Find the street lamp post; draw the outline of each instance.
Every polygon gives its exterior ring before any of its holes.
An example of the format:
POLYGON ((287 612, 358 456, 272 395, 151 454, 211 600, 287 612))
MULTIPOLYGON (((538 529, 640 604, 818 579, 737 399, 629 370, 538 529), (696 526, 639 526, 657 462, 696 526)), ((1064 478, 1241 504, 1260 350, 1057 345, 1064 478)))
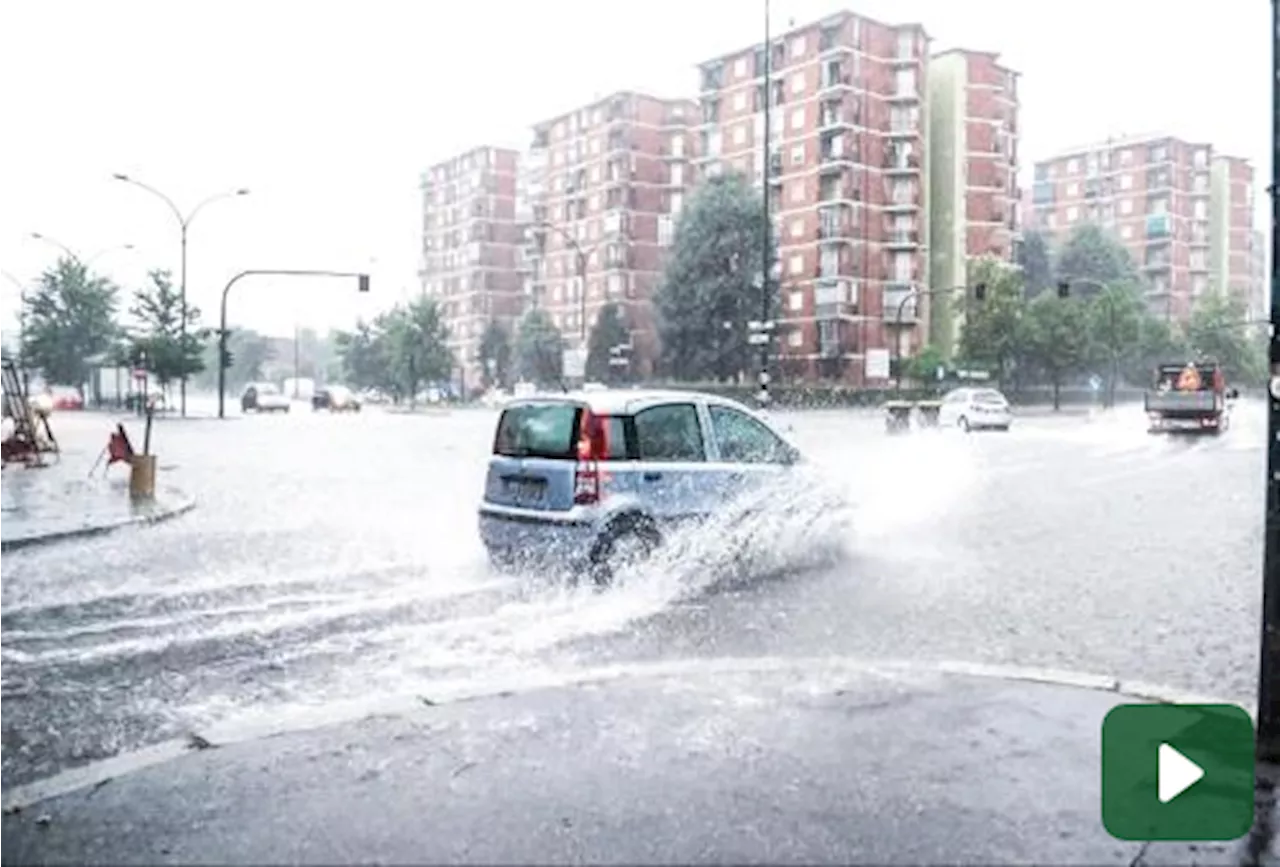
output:
POLYGON ((32 232, 31 237, 49 244, 60 249, 70 258, 82 266, 86 268, 98 259, 112 252, 120 250, 134 250, 134 244, 128 243, 120 244, 104 248, 87 258, 82 257, 67 245, 52 237, 39 232, 32 232))
POLYGON ((748 341, 758 343, 760 350, 759 363, 760 367, 758 400, 762 409, 769 404, 769 351, 770 333, 776 324, 771 320, 770 287, 773 229, 770 211, 770 164, 772 81, 772 49, 770 25, 770 0, 764 0, 764 62, 763 79, 764 91, 762 165, 764 182, 763 191, 762 267, 761 276, 761 309, 758 327, 752 329, 748 341))
MULTIPOLYGON (((181 249, 180 303, 181 309, 180 336, 184 347, 187 330, 188 309, 187 300, 187 243, 189 226, 200 211, 207 205, 215 201, 249 194, 249 189, 243 188, 227 191, 213 195, 201 201, 185 215, 170 197, 156 189, 123 173, 115 173, 113 179, 134 185, 156 196, 166 203, 178 221, 180 227, 181 249)), ((186 410, 186 393, 187 377, 184 372, 180 380, 180 415, 185 418, 186 410)))

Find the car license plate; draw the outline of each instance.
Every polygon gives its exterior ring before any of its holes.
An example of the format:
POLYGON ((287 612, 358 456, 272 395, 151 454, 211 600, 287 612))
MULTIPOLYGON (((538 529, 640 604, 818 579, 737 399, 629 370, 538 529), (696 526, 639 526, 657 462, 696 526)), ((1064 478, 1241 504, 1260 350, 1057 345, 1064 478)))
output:
POLYGON ((537 502, 542 500, 546 486, 546 481, 542 479, 526 477, 504 477, 504 484, 507 495, 519 502, 537 502))

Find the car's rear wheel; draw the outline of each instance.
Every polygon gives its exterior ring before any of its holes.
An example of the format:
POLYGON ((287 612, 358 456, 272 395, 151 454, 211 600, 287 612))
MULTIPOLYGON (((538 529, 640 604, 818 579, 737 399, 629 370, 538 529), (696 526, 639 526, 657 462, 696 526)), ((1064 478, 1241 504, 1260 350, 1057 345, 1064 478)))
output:
POLYGON ((960 416, 957 423, 960 430, 968 434, 971 430, 971 426, 966 416, 960 416))
POLYGON ((589 574, 594 585, 598 587, 605 587, 612 584, 618 573, 627 567, 648 559, 661 543, 661 535, 651 521, 639 516, 627 516, 614 521, 596 542, 589 559, 589 574))

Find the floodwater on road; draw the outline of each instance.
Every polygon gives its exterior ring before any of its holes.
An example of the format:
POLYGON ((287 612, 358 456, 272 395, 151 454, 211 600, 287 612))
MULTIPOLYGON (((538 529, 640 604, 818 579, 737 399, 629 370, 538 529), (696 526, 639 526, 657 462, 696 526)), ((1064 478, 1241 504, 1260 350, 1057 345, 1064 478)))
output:
MULTIPOLYGON (((772 492, 764 517, 744 523, 737 514, 679 538, 604 594, 540 576, 504 576, 490 570, 475 532, 475 515, 496 413, 476 410, 405 415, 376 411, 347 416, 298 410, 288 415, 157 423, 154 439, 164 478, 199 499, 198 510, 172 524, 7 555, 3 578, 4 785, 11 785, 212 724, 289 725, 374 709, 383 701, 436 695, 452 684, 535 682, 549 672, 610 661, 713 655, 839 655, 1035 664, 1135 677, 1247 699, 1255 666, 1261 527, 1263 414, 1258 406, 1244 406, 1225 437, 1188 442, 1147 435, 1140 412, 1124 409, 1098 417, 1028 417, 1006 434, 927 430, 890 438, 873 414, 841 411, 778 414, 811 460, 790 487, 772 492)), ((87 413, 58 419, 67 462, 91 464, 114 420, 87 413)))

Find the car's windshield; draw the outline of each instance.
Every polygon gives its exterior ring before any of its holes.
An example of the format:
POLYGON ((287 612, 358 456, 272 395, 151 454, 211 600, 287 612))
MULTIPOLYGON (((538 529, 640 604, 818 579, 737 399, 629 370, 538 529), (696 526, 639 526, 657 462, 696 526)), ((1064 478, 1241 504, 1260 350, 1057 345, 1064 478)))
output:
POLYGON ((1280 863, 1280 498, 1280 273, 1275 270, 1277 0, 1171 1, 831 0, 283 2, 10 0, 0 14, 0 346, 3 364, 0 619, 0 849, 13 863, 1080 864, 1280 863))

